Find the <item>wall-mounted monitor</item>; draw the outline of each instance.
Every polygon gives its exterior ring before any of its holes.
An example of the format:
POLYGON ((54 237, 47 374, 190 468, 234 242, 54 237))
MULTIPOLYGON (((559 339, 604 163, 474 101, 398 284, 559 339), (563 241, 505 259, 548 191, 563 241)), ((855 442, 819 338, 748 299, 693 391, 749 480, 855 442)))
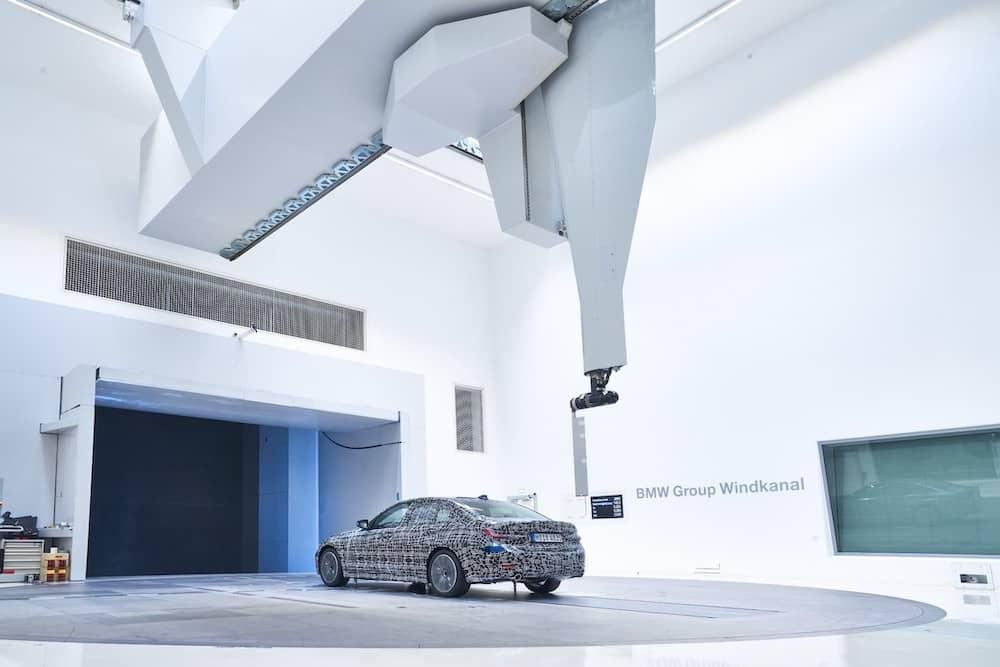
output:
POLYGON ((591 496, 590 501, 592 519, 618 519, 623 518, 623 497, 621 494, 613 495, 591 496))
POLYGON ((837 553, 1000 556, 1000 426, 974 428, 837 441, 820 443, 831 524, 837 553))

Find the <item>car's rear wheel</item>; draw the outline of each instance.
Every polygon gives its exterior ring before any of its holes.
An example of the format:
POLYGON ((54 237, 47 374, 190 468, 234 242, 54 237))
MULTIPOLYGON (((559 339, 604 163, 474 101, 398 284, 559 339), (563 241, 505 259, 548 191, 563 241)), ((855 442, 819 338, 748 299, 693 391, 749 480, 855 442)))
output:
POLYGON ((470 585, 466 580, 461 564, 455 554, 449 550, 443 549, 432 554, 428 564, 428 580, 431 592, 435 595, 446 597, 459 597, 468 592, 470 585))
POLYGON ((561 583, 560 579, 553 577, 531 581, 525 581, 524 584, 531 592, 541 594, 547 594, 556 590, 561 583))
POLYGON ((329 587, 340 587, 346 585, 347 579, 344 574, 339 557, 333 548, 329 547, 324 549, 320 554, 319 563, 319 574, 324 584, 329 587))

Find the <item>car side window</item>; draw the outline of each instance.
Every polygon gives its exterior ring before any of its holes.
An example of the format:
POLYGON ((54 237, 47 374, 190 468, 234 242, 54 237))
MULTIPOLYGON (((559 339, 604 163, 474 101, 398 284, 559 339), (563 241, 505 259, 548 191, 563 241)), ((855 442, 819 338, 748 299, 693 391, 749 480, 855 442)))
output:
POLYGON ((407 517, 407 524, 411 526, 418 525, 424 525, 434 523, 436 514, 436 508, 433 504, 427 503, 422 503, 412 508, 407 517))
POLYGON ((434 520, 437 523, 444 523, 449 521, 451 517, 451 512, 447 507, 443 507, 438 509, 434 520))
POLYGON ((376 518, 369 527, 369 530, 389 528, 397 527, 402 521, 408 508, 408 503, 402 503, 388 509, 376 518))

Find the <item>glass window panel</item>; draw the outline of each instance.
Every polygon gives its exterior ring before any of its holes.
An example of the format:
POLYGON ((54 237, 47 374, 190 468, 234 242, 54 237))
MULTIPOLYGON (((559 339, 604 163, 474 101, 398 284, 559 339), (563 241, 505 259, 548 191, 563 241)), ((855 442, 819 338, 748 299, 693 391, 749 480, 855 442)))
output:
POLYGON ((407 524, 413 526, 434 523, 436 519, 437 511, 436 507, 431 503, 424 502, 412 507, 407 517, 407 524))
POLYGON ((823 454, 832 519, 839 552, 853 553, 903 553, 949 555, 1000 555, 1000 432, 979 431, 941 436, 923 436, 887 441, 823 446, 823 454))
POLYGON ((407 510, 409 503, 400 503, 386 510, 370 523, 369 529, 374 529, 393 528, 399 526, 407 510))

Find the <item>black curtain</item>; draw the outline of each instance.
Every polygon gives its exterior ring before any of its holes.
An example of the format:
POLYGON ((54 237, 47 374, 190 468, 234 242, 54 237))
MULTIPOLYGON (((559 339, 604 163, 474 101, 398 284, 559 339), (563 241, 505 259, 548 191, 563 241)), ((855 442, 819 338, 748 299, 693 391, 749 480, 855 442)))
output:
POLYGON ((96 408, 96 416, 87 573, 89 577, 170 574, 242 573, 257 572, 259 429, 252 425, 100 407, 96 408))

